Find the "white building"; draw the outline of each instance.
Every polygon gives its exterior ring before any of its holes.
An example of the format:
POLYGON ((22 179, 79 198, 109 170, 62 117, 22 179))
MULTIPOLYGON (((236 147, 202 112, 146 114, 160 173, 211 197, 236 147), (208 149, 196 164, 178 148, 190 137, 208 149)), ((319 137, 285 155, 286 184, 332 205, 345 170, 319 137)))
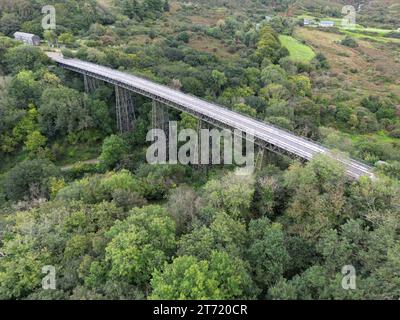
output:
POLYGON ((314 20, 305 18, 303 24, 305 26, 314 25, 315 21, 314 23, 314 20))
POLYGON ((322 27, 333 27, 335 26, 335 22, 333 21, 321 21, 319 25, 322 27))
POLYGON ((24 42, 26 44, 35 46, 39 46, 40 44, 40 37, 36 35, 28 33, 20 32, 16 32, 15 34, 14 32, 14 37, 16 40, 24 42))

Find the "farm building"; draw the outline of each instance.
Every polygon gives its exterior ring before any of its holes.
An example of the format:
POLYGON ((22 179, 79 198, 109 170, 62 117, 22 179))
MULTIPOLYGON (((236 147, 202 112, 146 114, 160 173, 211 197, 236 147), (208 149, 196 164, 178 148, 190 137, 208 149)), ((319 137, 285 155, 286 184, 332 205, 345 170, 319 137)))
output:
POLYGON ((21 32, 18 32, 14 33, 14 38, 19 41, 21 41, 29 45, 37 46, 40 45, 40 37, 36 35, 28 33, 21 32))
POLYGON ((332 21, 321 21, 320 24, 321 27, 334 27, 335 23, 332 21))

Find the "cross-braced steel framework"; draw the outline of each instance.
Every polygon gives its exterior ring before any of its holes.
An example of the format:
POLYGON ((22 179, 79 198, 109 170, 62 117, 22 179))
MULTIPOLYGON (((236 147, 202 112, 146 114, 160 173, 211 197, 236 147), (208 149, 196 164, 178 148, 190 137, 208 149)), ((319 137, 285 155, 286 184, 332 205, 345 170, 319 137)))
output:
POLYGON ((167 107, 165 106, 161 103, 155 100, 153 100, 152 105, 152 111, 151 116, 152 118, 151 123, 152 129, 159 129, 163 130, 168 136, 169 124, 169 115, 167 107))
POLYGON ((99 86, 99 81, 95 78, 91 77, 87 75, 84 75, 84 82, 85 92, 88 94, 90 94, 94 92, 99 86))
MULTIPOLYGON (((205 129, 209 130, 210 129, 210 125, 206 122, 201 120, 202 119, 198 119, 198 128, 197 128, 199 140, 200 140, 198 146, 198 158, 199 156, 197 168, 202 171, 207 175, 208 173, 210 164, 212 160, 212 155, 210 152, 208 158, 208 163, 206 164, 202 163, 202 151, 201 134, 201 130, 205 129)), ((211 142, 209 142, 209 151, 211 148, 211 142)))
POLYGON ((259 147, 257 155, 255 161, 255 169, 258 171, 260 171, 262 168, 264 161, 265 153, 265 149, 261 147, 259 147))
POLYGON ((133 131, 136 119, 133 101, 132 99, 131 92, 124 88, 118 87, 120 86, 115 86, 116 106, 116 112, 117 122, 118 128, 121 133, 133 131))
MULTIPOLYGON (((169 114, 168 109, 166 106, 155 100, 152 101, 151 122, 151 129, 160 129, 165 133, 166 141, 166 153, 167 161, 169 158, 169 143, 170 139, 169 124, 169 114)), ((154 133, 153 131, 152 133, 152 138, 153 142, 155 140, 154 133)))

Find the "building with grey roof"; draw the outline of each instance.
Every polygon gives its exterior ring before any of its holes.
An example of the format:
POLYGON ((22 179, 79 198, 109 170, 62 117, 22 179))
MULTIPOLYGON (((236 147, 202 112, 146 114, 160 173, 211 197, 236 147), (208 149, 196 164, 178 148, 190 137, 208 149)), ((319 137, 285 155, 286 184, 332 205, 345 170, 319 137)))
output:
POLYGON ((35 46, 39 46, 40 44, 40 37, 36 35, 28 33, 20 32, 16 32, 15 34, 14 32, 14 37, 16 40, 24 42, 26 44, 35 46))

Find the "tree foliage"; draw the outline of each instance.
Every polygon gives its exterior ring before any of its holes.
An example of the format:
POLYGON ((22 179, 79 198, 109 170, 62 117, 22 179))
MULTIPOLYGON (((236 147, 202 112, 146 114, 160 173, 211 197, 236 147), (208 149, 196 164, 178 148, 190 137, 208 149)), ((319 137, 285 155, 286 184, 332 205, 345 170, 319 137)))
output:
POLYGON ((247 272, 245 263, 237 258, 233 258, 223 252, 213 251, 210 260, 199 260, 190 256, 184 256, 177 258, 170 264, 166 264, 162 272, 156 271, 151 282, 152 288, 152 293, 150 299, 180 300, 191 299, 196 300, 211 299, 211 300, 243 298, 252 298, 254 293, 251 287, 251 278, 247 272))

